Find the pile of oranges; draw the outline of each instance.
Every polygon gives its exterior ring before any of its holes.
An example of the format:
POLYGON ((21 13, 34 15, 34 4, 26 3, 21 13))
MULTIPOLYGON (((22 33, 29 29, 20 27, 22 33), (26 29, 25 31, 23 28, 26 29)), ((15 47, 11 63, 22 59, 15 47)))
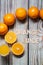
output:
MULTIPOLYGON (((31 8, 28 9, 28 12, 26 11, 26 9, 23 8, 19 8, 16 10, 15 15, 11 13, 8 13, 4 15, 4 17, 3 17, 3 23, 2 22, 0 22, 0 35, 5 35, 5 37, 4 38, 7 43, 9 43, 9 44, 13 44, 11 50, 13 52, 13 54, 15 54, 15 55, 21 55, 24 52, 24 47, 21 44, 17 42, 17 43, 15 43, 17 39, 17 37, 16 34, 13 32, 12 31, 8 32, 8 26, 10 26, 13 25, 16 22, 16 18, 22 21, 23 20, 26 19, 27 15, 28 15, 28 17, 32 18, 32 19, 35 19, 37 18, 40 17, 41 19, 43 19, 43 9, 41 9, 39 12, 38 8, 34 6, 32 6, 31 8), (14 42, 15 44, 13 44, 14 42)), ((10 50, 9 47, 7 45, 2 45, 2 46, 0 46, 0 55, 5 56, 9 54, 10 50), (5 51, 3 52, 3 51, 5 51), (4 53, 5 52, 5 53, 4 53)))

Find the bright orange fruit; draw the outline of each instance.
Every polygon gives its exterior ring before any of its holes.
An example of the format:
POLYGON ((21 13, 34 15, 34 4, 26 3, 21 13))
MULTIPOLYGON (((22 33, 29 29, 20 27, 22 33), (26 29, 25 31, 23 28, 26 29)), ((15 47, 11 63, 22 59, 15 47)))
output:
POLYGON ((8 29, 7 25, 3 23, 0 23, 0 35, 3 35, 7 33, 8 29))
POLYGON ((15 22, 15 16, 13 14, 9 13, 3 16, 5 17, 3 19, 5 24, 9 26, 14 24, 15 22))
POLYGON ((16 11, 16 17, 20 20, 22 20, 26 18, 27 13, 25 9, 23 8, 18 8, 16 11))
POLYGON ((23 54, 24 50, 24 48, 22 44, 18 42, 12 45, 12 53, 16 55, 20 55, 23 54))
POLYGON ((39 15, 39 11, 37 7, 33 6, 32 7, 28 9, 28 15, 29 17, 34 19, 38 17, 39 15))
POLYGON ((9 31, 5 36, 5 40, 8 44, 12 44, 17 40, 17 36, 16 35, 13 31, 9 31))
POLYGON ((39 13, 41 19, 43 19, 43 9, 41 9, 40 11, 40 15, 39 13))
POLYGON ((9 54, 10 50, 8 46, 9 45, 4 44, 0 46, 0 55, 3 56, 7 56, 9 54))

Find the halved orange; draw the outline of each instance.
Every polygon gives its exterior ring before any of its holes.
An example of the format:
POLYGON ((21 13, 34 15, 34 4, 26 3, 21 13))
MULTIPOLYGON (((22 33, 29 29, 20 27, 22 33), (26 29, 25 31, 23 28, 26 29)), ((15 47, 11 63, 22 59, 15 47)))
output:
POLYGON ((5 41, 10 44, 14 44, 12 43, 16 42, 17 38, 16 34, 12 31, 9 31, 5 36, 5 41))
POLYGON ((23 45, 19 42, 16 43, 12 45, 12 49, 11 49, 13 54, 18 55, 19 55, 23 54, 24 50, 24 49, 23 45))
POLYGON ((4 44, 0 46, 0 55, 3 56, 7 56, 9 54, 10 50, 8 46, 9 45, 4 44))

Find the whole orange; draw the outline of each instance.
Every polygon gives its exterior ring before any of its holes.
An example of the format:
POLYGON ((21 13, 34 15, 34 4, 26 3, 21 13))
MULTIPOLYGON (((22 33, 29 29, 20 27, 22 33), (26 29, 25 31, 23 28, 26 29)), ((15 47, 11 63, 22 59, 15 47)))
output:
POLYGON ((0 35, 3 35, 7 33, 8 29, 7 25, 3 23, 0 23, 0 35))
POLYGON ((20 20, 22 20, 26 18, 27 13, 25 9, 23 8, 19 8, 15 11, 17 12, 15 13, 17 18, 20 20))
POLYGON ((32 7, 28 9, 28 15, 29 17, 34 19, 38 17, 39 15, 39 11, 37 7, 33 6, 32 7))
POLYGON ((14 24, 15 22, 15 16, 13 14, 9 13, 3 16, 5 17, 3 19, 5 24, 9 26, 14 24))
POLYGON ((43 9, 42 10, 41 8, 40 13, 39 15, 41 19, 43 19, 43 9))

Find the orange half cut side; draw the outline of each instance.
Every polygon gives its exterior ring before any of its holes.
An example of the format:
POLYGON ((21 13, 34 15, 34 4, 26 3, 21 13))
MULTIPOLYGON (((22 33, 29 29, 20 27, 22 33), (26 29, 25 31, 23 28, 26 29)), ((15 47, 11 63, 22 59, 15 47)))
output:
POLYGON ((13 31, 9 31, 5 36, 5 40, 7 43, 12 44, 17 40, 17 36, 16 35, 13 31))
POLYGON ((9 45, 4 44, 0 46, 0 54, 1 56, 5 56, 9 55, 10 49, 8 46, 9 45))
POLYGON ((22 44, 18 42, 12 45, 12 53, 16 55, 22 55, 24 51, 24 48, 22 44))

